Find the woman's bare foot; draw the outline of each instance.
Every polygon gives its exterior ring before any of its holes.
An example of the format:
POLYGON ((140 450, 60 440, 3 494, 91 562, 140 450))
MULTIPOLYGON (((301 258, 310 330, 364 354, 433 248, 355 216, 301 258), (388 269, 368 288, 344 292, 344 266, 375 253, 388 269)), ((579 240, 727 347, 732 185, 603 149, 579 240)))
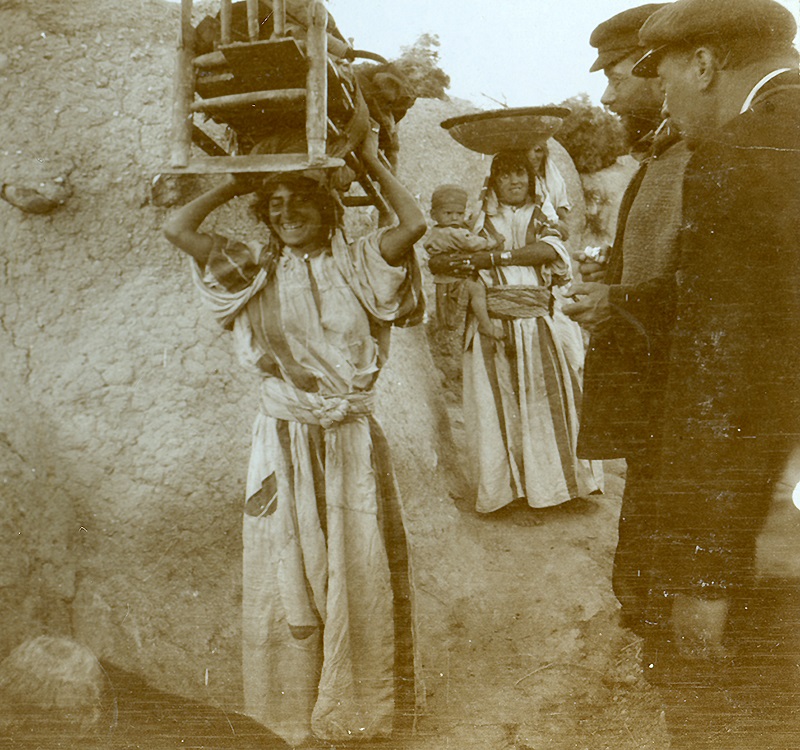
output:
POLYGON ((544 520, 538 510, 529 506, 525 497, 518 498, 508 505, 489 514, 488 518, 499 521, 508 522, 518 526, 527 527, 539 526, 544 520))
POLYGON ((518 526, 525 527, 533 527, 541 525, 544 519, 537 509, 531 507, 527 505, 516 507, 512 510, 510 518, 511 523, 518 526))

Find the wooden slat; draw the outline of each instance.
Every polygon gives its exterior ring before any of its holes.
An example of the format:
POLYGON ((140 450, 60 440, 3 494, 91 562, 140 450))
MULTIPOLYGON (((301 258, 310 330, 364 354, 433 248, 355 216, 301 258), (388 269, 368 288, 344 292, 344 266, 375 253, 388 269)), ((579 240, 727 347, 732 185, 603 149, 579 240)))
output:
POLYGON ((213 94, 209 94, 208 91, 221 90, 229 90, 235 79, 232 73, 226 71, 221 73, 211 74, 205 74, 196 77, 195 84, 196 92, 202 96, 209 98, 213 98, 213 94))
POLYGON ((192 131, 192 141, 198 146, 208 155, 214 157, 223 157, 228 156, 228 152, 204 131, 194 124, 192 131))
POLYGON ((308 63, 306 109, 306 131, 309 161, 313 163, 324 159, 326 152, 327 128, 327 12, 320 0, 312 0, 309 4, 309 22, 306 41, 308 63))
POLYGON ((161 170, 165 173, 184 174, 182 173, 201 174, 228 173, 275 173, 296 172, 311 168, 318 169, 338 168, 344 166, 344 160, 337 158, 327 157, 321 162, 310 163, 305 154, 260 154, 253 155, 218 157, 194 157, 184 168, 173 167, 161 170))
POLYGON ((259 37, 260 23, 260 17, 259 4, 258 0, 247 0, 248 35, 250 41, 253 42, 258 41, 259 37))
POLYGON ((236 43, 220 48, 237 80, 248 83, 252 82, 257 90, 301 87, 307 84, 306 65, 306 57, 298 41, 291 38, 285 38, 280 40, 263 40, 253 43, 236 43))
POLYGON ((367 195, 356 195, 354 196, 346 195, 341 198, 344 207, 363 207, 375 205, 375 199, 367 195))
POLYGON ((190 158, 191 150, 193 120, 191 110, 191 105, 194 95, 193 39, 194 31, 191 21, 193 5, 192 0, 182 0, 181 11, 181 25, 178 40, 174 81, 172 122, 173 128, 173 143, 171 155, 172 165, 176 167, 186 166, 190 158))
POLYGON ((191 106, 191 112, 216 112, 224 110, 253 106, 268 102, 298 102, 306 97, 306 89, 284 89, 280 90, 254 92, 221 96, 196 101, 191 106))
POLYGON ((364 190, 371 203, 376 206, 381 214, 390 210, 385 200, 360 160, 355 153, 352 152, 345 157, 347 166, 355 172, 359 183, 364 190))
POLYGON ((281 37, 285 35, 286 21, 285 0, 273 0, 273 37, 281 37))
POLYGON ((228 63, 226 58, 222 52, 216 49, 215 51, 194 57, 193 63, 196 68, 201 68, 206 70, 219 68, 227 65, 228 63))
POLYGON ((221 26, 221 44, 228 44, 231 42, 232 12, 231 0, 221 0, 220 16, 221 26))

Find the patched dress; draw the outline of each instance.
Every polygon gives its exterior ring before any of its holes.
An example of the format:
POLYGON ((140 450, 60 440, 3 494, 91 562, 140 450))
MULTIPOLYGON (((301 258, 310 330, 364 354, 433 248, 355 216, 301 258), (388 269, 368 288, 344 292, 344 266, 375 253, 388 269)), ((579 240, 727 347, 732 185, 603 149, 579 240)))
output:
POLYGON ((408 555, 395 482, 382 433, 372 415, 372 390, 387 351, 389 325, 418 321, 423 307, 419 270, 412 252, 402 266, 390 266, 380 255, 381 230, 348 245, 337 231, 327 252, 303 259, 287 249, 265 248, 260 251, 218 236, 205 269, 193 264, 195 282, 220 322, 233 332, 239 357, 248 368, 261 374, 260 407, 254 423, 244 519, 243 656, 245 711, 295 745, 312 735, 329 740, 389 736, 399 716, 413 711, 414 693, 408 555))

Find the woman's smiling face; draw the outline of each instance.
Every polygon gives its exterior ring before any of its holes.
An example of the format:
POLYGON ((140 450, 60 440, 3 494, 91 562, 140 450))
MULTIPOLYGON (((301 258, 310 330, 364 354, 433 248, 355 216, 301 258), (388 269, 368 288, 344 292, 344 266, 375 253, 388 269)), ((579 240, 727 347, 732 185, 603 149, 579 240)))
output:
POLYGON ((269 223, 283 243, 291 249, 302 252, 308 251, 318 247, 324 234, 321 211, 315 200, 307 193, 294 187, 280 184, 270 196, 268 205, 269 223))
POLYGON ((500 202, 513 206, 521 206, 527 201, 529 193, 529 177, 528 172, 524 169, 501 175, 497 177, 495 187, 498 198, 500 202))

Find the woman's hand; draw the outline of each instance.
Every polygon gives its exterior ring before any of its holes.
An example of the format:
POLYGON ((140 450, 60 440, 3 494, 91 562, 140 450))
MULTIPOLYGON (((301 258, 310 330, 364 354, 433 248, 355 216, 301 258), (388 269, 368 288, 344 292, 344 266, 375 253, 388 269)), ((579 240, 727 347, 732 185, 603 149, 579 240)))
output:
POLYGON ((428 262, 431 272, 438 275, 454 276, 460 278, 467 278, 471 276, 476 269, 473 263, 474 255, 459 254, 433 255, 428 262))
POLYGON ((522 247, 511 250, 490 250, 473 253, 469 260, 472 268, 481 270, 501 266, 539 266, 556 260, 558 256, 554 248, 548 243, 537 240, 522 247))
POLYGON ((414 196, 399 182, 385 161, 380 158, 378 147, 378 126, 371 121, 371 128, 365 136, 360 146, 360 154, 369 173, 378 181, 382 194, 397 217, 398 223, 385 231, 380 241, 380 248, 383 258, 391 265, 400 265, 412 250, 415 242, 422 238, 427 230, 427 223, 414 196))
POLYGON ((170 216, 163 228, 164 234, 169 241, 180 249, 193 257, 201 267, 205 265, 214 244, 213 240, 209 235, 199 232, 199 227, 210 213, 233 198, 256 189, 257 184, 250 178, 244 180, 234 175, 228 174, 219 184, 178 209, 170 216))
POLYGON ((248 194, 256 191, 262 187, 263 183, 263 177, 259 175, 254 175, 247 173, 238 173, 234 174, 227 174, 223 184, 229 188, 233 196, 239 196, 248 194))

